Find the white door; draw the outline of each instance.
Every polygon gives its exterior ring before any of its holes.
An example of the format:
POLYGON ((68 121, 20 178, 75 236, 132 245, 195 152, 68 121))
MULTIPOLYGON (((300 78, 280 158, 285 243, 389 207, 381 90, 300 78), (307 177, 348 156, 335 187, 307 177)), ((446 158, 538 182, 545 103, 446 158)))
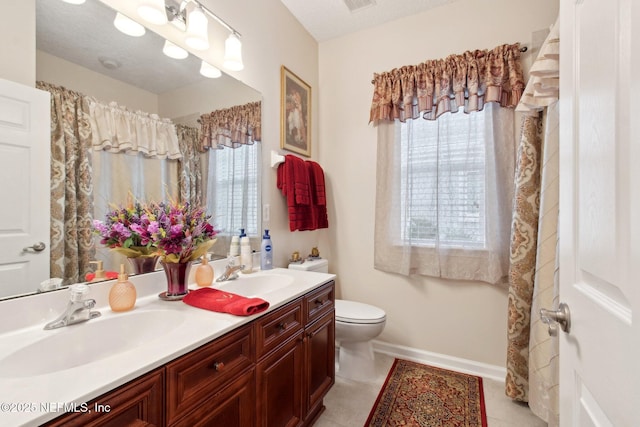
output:
POLYGON ((571 312, 571 328, 569 333, 560 332, 560 408, 561 426, 640 426, 640 219, 640 33, 640 0, 561 0, 560 152, 560 301, 567 303, 571 312))
POLYGON ((50 178, 50 93, 9 81, 0 79, 0 283, 0 298, 6 296, 34 292, 41 281, 49 278, 50 178))

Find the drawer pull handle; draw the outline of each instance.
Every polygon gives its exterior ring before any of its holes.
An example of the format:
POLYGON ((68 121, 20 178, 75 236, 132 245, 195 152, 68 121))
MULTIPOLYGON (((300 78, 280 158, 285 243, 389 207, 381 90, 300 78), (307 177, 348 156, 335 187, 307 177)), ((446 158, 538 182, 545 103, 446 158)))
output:
POLYGON ((214 362, 212 366, 213 368, 214 369, 219 372, 220 371, 225 367, 225 364, 222 362, 214 362))
POLYGON ((319 299, 316 299, 315 302, 316 305, 323 305, 324 303, 325 302, 319 299))
POLYGON ((280 323, 276 325, 276 328, 281 331, 284 331, 286 328, 286 324, 284 322, 280 322, 280 323))

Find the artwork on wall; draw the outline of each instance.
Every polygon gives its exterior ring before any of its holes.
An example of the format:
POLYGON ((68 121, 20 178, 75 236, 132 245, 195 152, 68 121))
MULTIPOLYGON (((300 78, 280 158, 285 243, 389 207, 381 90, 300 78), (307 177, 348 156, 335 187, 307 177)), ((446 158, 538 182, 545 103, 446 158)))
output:
POLYGON ((281 148, 287 150, 309 157, 311 154, 311 87, 296 75, 284 66, 281 66, 281 148))

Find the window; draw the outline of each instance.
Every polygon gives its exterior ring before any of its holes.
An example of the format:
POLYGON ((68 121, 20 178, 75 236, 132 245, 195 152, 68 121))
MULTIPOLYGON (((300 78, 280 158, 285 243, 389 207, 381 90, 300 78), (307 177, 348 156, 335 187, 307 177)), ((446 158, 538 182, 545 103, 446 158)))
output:
POLYGON ((515 152, 513 110, 489 102, 481 111, 469 113, 445 113, 432 122, 420 118, 402 123, 398 121, 384 121, 377 124, 378 129, 374 266, 379 270, 407 275, 415 274, 453 279, 478 280, 498 284, 508 272, 515 152))
POLYGON ((445 114, 435 121, 411 120, 404 123, 397 122, 401 149, 401 211, 403 215, 401 223, 401 237, 403 241, 410 241, 413 245, 434 246, 437 240, 444 245, 483 248, 485 244, 485 175, 484 112, 445 114))
POLYGON ((217 228, 222 236, 237 235, 240 228, 244 228, 247 235, 254 236, 259 235, 260 229, 260 176, 259 172, 260 150, 260 143, 249 145, 243 145, 237 148, 225 148, 221 150, 213 149, 209 151, 209 163, 207 209, 212 215, 217 228))

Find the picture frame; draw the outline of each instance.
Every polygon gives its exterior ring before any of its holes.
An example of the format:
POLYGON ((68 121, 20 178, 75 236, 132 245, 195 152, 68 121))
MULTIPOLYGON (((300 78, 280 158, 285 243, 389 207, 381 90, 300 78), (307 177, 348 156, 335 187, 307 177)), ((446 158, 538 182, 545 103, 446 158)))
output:
POLYGON ((295 74, 288 69, 283 65, 281 68, 281 139, 280 148, 309 157, 311 156, 311 87, 295 74))

